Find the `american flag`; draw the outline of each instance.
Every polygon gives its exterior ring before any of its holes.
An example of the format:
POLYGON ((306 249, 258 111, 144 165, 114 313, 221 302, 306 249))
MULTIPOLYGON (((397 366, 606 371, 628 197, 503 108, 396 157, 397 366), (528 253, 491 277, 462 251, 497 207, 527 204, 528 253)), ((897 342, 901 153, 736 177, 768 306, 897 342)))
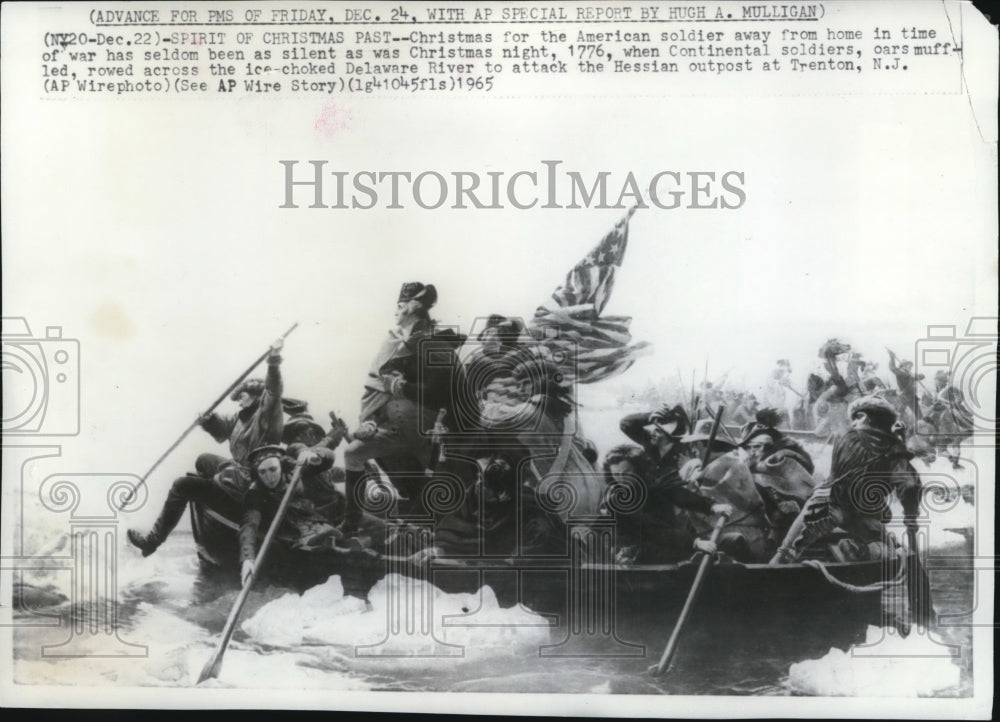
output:
POLYGON ((628 223, 635 210, 634 206, 597 245, 594 249, 570 270, 564 283, 553 292, 551 302, 539 307, 529 325, 534 334, 549 352, 560 360, 560 366, 570 370, 567 382, 592 383, 614 376, 627 370, 637 358, 651 351, 648 343, 631 344, 630 316, 601 316, 613 289, 616 272, 624 257, 628 239, 628 223))
MULTIPOLYGON (((575 405, 575 387, 577 383, 593 383, 621 373, 632 365, 638 356, 649 350, 649 343, 631 344, 630 317, 601 315, 613 288, 617 268, 621 265, 627 244, 628 224, 634 208, 568 273, 564 283, 555 290, 550 301, 539 307, 528 325, 528 331, 537 342, 532 349, 545 361, 546 378, 554 382, 544 386, 550 400, 544 407, 547 411, 571 408, 575 405), (553 399, 566 402, 552 404, 553 399)), ((559 508, 558 515, 566 522, 570 516, 589 518, 597 515, 604 490, 604 480, 583 453, 578 428, 565 426, 565 421, 552 418, 559 442, 557 455, 533 453, 540 482, 536 493, 543 506, 562 497, 560 487, 567 485, 573 488, 571 508, 559 508)), ((552 438, 534 432, 524 436, 523 443, 530 448, 551 443, 552 438)))

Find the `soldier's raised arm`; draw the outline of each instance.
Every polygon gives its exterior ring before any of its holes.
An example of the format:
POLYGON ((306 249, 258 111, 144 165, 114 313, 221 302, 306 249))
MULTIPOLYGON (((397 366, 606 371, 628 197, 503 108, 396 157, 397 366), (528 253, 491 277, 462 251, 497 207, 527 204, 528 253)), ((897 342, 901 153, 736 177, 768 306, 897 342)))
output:
POLYGON ((644 428, 647 425, 651 422, 651 414, 646 412, 641 412, 628 415, 621 419, 620 424, 620 430, 629 438, 639 444, 645 446, 648 442, 644 428))
POLYGON ((889 370, 895 374, 897 374, 900 370, 897 363, 897 358, 896 354, 892 350, 887 348, 889 356, 889 370))
POLYGON ((260 412, 262 425, 269 429, 281 429, 284 421, 281 399, 283 392, 283 381, 280 369, 282 358, 280 354, 283 347, 283 339, 278 338, 271 346, 267 359, 267 372, 265 378, 264 390, 260 400, 260 412))

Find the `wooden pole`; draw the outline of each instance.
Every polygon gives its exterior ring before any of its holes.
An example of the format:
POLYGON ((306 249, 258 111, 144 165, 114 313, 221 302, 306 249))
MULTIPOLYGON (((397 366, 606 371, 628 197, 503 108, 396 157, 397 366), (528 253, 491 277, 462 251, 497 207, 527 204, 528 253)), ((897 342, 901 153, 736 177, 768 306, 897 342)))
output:
MULTIPOLYGON (((649 671, 656 676, 661 675, 671 662, 675 656, 681 633, 693 607, 697 595, 702 585, 712 560, 708 554, 704 554, 700 564, 690 591, 659 662, 655 665, 650 667, 649 671)), ((710 539, 711 543, 716 543, 726 522, 726 516, 720 516, 716 522, 710 539)))
POLYGON ((199 684, 209 678, 216 678, 220 674, 223 658, 241 612, 247 600, 251 589, 258 575, 261 571, 268 551, 287 510, 288 505, 301 477, 302 466, 297 464, 287 488, 254 561, 254 568, 242 589, 236 600, 225 625, 220 642, 214 654, 206 663, 202 670, 197 683, 199 684))
MULTIPOLYGON (((202 418, 211 412, 228 397, 230 393, 252 373, 255 368, 266 359, 270 352, 270 348, 248 367, 212 404, 207 411, 203 412, 153 464, 141 478, 139 482, 130 492, 121 504, 118 511, 123 511, 132 501, 139 488, 146 484, 147 479, 172 452, 179 446, 192 430, 199 426, 202 418)), ((286 339, 297 327, 299 323, 295 323, 280 338, 286 339)))

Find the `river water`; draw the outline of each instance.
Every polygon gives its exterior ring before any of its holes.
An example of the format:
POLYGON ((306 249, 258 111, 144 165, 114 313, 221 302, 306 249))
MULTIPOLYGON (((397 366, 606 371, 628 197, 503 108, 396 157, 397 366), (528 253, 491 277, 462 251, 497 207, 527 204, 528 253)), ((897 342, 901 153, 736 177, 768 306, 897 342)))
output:
MULTIPOLYGON (((266 585, 252 592, 218 678, 203 685, 255 689, 289 689, 739 695, 837 695, 894 694, 969 696, 972 692, 972 635, 965 615, 974 605, 974 573, 970 568, 975 509, 965 495, 940 506, 931 520, 932 590, 936 609, 945 624, 929 635, 915 629, 906 640, 891 628, 866 627, 820 614, 792 620, 771 620, 764 630, 750 617, 692 622, 670 673, 657 679, 643 673, 658 657, 673 625, 673 617, 618 630, 619 639, 591 644, 582 656, 547 656, 567 634, 565 627, 550 627, 548 619, 523 608, 501 609, 488 589, 476 594, 446 594, 433 588, 411 588, 414 599, 433 599, 432 633, 401 634, 386 648, 387 610, 386 581, 376 586, 367 600, 344 595, 338 577, 299 595, 286 588, 266 585), (448 621, 476 612, 473 624, 453 625, 448 621)), ((178 530, 156 554, 144 560, 123 542, 119 555, 118 652, 138 656, 61 658, 49 647, 67 638, 66 626, 14 626, 15 679, 18 683, 190 687, 213 651, 238 589, 235 577, 202 572, 189 533, 178 530)), ((65 617, 70 611, 57 575, 40 573, 21 578, 32 607, 65 617)), ((77 636, 77 648, 101 653, 108 635, 77 636)), ((883 606, 892 607, 895 599, 886 592, 883 606)))

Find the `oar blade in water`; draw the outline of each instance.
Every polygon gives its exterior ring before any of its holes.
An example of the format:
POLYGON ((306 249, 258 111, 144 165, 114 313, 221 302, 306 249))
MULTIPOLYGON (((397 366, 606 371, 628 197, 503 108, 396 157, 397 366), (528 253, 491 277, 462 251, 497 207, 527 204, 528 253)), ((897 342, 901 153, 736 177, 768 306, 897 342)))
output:
POLYGON ((200 674, 196 684, 200 684, 209 679, 217 678, 221 670, 222 662, 223 658, 221 654, 216 653, 213 657, 206 662, 200 674))

